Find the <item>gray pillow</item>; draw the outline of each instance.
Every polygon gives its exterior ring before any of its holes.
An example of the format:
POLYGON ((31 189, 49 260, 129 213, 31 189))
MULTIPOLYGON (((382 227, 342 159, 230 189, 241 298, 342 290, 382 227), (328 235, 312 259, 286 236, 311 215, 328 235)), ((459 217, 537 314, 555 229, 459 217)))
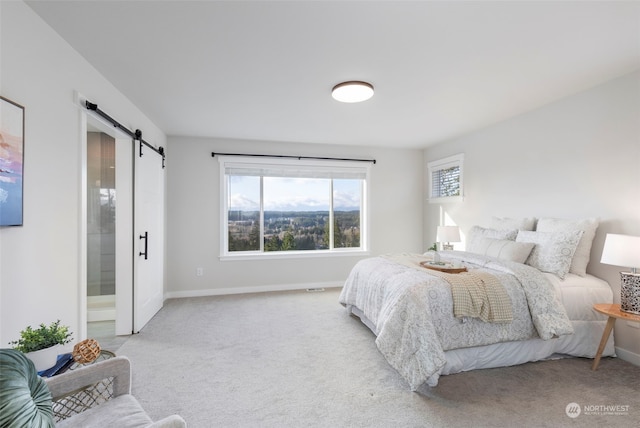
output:
POLYGON ((518 218, 496 217, 492 217, 491 227, 494 229, 503 230, 509 230, 516 229, 520 230, 533 231, 535 226, 536 218, 518 218))
POLYGON ((599 222, 598 218, 588 218, 576 220, 570 220, 551 218, 540 218, 535 231, 544 232, 566 232, 583 231, 583 234, 577 247, 571 263, 570 272, 582 276, 586 276, 586 269, 590 259, 590 255, 592 244, 599 222))
POLYGON ((478 253, 487 256, 494 257, 499 259, 512 261, 524 264, 529 256, 535 244, 531 243, 517 242, 509 240, 502 240, 490 238, 481 238, 478 243, 478 253))
POLYGON ((483 250, 479 243, 482 238, 489 238, 514 241, 519 231, 515 229, 509 230, 501 230, 485 228, 478 226, 473 226, 469 231, 467 235, 466 250, 474 253, 483 254, 483 250))
POLYGON ((519 231, 515 242, 523 242, 534 243, 535 245, 525 264, 527 264, 544 272, 553 273, 561 279, 569 272, 572 260, 578 244, 583 233, 582 231, 566 232, 543 232, 519 231))

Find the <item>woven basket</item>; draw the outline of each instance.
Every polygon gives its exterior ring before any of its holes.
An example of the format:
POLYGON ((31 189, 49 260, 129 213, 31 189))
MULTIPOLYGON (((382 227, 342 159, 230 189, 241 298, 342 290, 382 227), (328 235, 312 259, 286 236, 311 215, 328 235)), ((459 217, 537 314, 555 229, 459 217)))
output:
POLYGON ((99 344, 96 340, 92 339, 87 339, 80 342, 75 345, 73 350, 72 355, 74 359, 77 363, 83 364, 87 364, 93 362, 100 355, 101 349, 99 344))

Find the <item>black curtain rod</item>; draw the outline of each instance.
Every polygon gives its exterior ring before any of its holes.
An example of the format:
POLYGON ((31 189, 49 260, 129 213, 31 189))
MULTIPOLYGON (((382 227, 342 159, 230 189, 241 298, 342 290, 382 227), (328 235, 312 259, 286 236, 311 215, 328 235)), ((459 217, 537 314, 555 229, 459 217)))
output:
POLYGON ((134 132, 130 130, 122 125, 116 120, 103 111, 99 109, 97 104, 89 102, 88 100, 85 100, 85 105, 87 109, 93 111, 100 116, 109 122, 115 127, 119 129, 128 135, 133 139, 138 141, 146 146, 163 157, 163 168, 164 166, 164 158, 165 160, 164 148, 161 146, 157 148, 142 139, 142 131, 138 129, 134 132))
POLYGON ((220 153, 212 152, 212 157, 215 157, 217 155, 240 156, 253 157, 259 157, 282 158, 288 158, 301 160, 302 159, 326 160, 347 161, 366 162, 370 162, 376 164, 376 159, 360 159, 344 158, 324 157, 302 156, 280 155, 251 154, 237 153, 220 153))

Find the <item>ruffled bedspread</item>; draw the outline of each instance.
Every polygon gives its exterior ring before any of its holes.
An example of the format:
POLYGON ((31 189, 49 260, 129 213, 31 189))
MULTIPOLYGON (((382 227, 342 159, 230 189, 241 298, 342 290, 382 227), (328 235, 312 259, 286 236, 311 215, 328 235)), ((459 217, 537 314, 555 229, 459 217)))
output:
POLYGON ((527 265, 499 260, 465 252, 447 251, 440 253, 443 259, 465 266, 471 271, 477 269, 491 274, 499 279, 511 299, 513 316, 513 321, 509 323, 489 323, 473 318, 461 319, 454 317, 450 285, 441 277, 430 274, 430 269, 411 267, 405 262, 409 258, 419 265, 419 261, 428 260, 422 256, 413 254, 404 254, 402 263, 390 257, 375 257, 359 261, 351 271, 338 300, 347 307, 356 306, 373 324, 377 347, 387 360, 409 384, 413 391, 426 382, 430 386, 435 386, 445 362, 444 351, 461 348, 528 339, 538 337, 545 340, 573 333, 573 328, 562 305, 556 298, 553 286, 541 272, 527 265))

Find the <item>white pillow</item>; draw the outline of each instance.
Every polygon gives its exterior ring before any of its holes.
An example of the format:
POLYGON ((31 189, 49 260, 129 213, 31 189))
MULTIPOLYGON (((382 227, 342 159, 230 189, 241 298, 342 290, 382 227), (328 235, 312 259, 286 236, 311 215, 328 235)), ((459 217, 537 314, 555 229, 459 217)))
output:
POLYGON ((485 228, 478 226, 473 226, 469 231, 467 235, 467 243, 466 247, 467 251, 475 253, 481 253, 479 242, 483 237, 498 239, 502 239, 514 241, 518 232, 516 229, 510 230, 500 230, 485 228))
POLYGON ((561 279, 569 272, 572 260, 578 244, 583 234, 583 231, 566 232, 545 232, 519 231, 515 242, 526 242, 535 244, 534 248, 526 261, 527 264, 544 272, 553 273, 561 279))
POLYGON ((501 230, 510 230, 514 229, 530 231, 534 231, 535 222, 536 218, 518 218, 496 217, 492 217, 491 228, 501 230))
POLYGON ((534 243, 517 242, 509 240, 502 240, 484 237, 478 241, 478 246, 479 254, 520 263, 525 263, 535 245, 534 243))
POLYGON ((589 218, 577 220, 569 220, 550 218, 541 218, 538 222, 536 230, 542 232, 565 232, 582 231, 584 232, 575 252, 569 272, 582 276, 586 276, 586 269, 590 259, 590 252, 599 222, 598 218, 589 218))

